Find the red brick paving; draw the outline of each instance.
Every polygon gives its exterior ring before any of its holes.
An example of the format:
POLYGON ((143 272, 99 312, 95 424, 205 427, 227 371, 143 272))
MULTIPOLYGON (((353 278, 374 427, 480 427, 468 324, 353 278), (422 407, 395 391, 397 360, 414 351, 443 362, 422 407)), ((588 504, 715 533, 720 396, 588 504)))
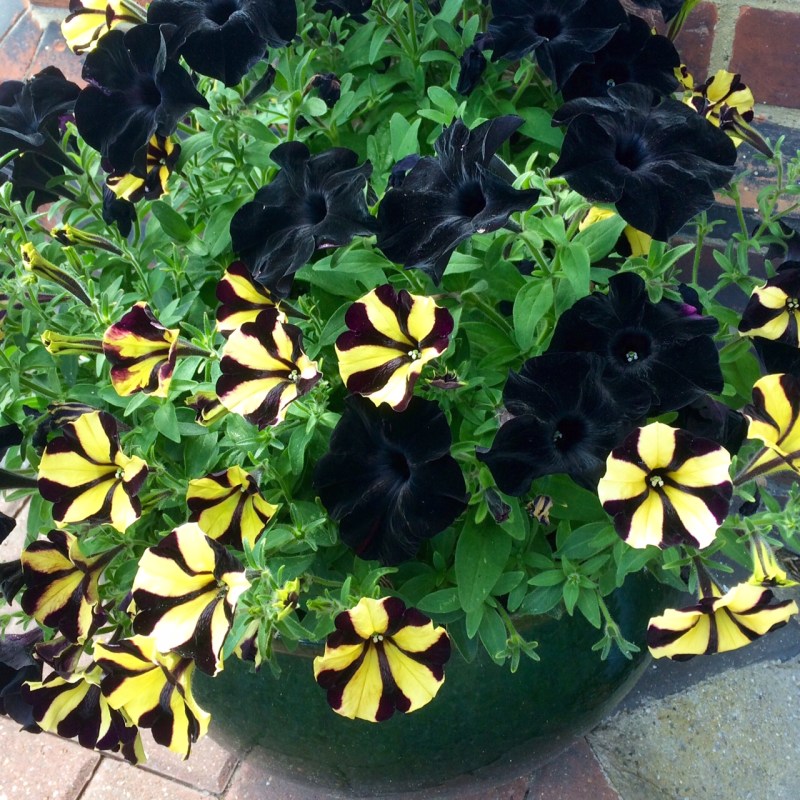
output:
MULTIPOLYGON (((0 800, 77 800, 101 760, 99 755, 70 741, 46 734, 32 734, 19 731, 19 726, 8 718, 0 716, 0 800)), ((109 800, 107 793, 101 800, 109 800)), ((144 800, 141 794, 136 800, 144 800)), ((152 800, 145 795, 146 800, 152 800)))
POLYGON ((800 108, 800 83, 797 79, 797 68, 800 63, 800 14, 757 8, 746 7, 741 10, 736 26, 731 69, 742 74, 742 78, 751 88, 758 102, 796 108, 800 108))

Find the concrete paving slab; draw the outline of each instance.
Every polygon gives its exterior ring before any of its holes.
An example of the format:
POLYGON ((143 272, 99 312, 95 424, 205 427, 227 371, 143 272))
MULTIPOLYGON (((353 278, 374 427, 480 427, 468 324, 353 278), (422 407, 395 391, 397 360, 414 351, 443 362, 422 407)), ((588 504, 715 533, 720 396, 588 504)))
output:
POLYGON ((694 686, 664 698, 645 702, 641 707, 620 712, 589 734, 588 740, 615 788, 625 800, 797 800, 800 774, 800 657, 787 661, 761 662, 716 674, 694 686))

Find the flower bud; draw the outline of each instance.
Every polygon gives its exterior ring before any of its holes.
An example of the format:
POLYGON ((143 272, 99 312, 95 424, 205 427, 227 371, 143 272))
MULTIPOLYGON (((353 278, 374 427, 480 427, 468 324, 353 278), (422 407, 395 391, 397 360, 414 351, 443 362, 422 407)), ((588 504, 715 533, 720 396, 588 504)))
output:
POLYGON ((46 279, 60 286, 70 293, 87 306, 92 308, 92 302, 80 284, 71 276, 43 257, 32 243, 28 242, 21 246, 22 259, 25 270, 42 279, 46 279))

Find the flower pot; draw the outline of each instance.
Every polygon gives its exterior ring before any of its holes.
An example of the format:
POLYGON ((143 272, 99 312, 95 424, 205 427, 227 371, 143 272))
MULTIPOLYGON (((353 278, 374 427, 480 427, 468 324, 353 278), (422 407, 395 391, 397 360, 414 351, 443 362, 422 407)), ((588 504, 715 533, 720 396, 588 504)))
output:
POLYGON ((579 614, 557 620, 549 617, 528 618, 520 627, 527 637, 539 641, 539 663, 523 657, 516 673, 492 663, 481 647, 475 660, 467 663, 456 650, 447 665, 445 683, 434 701, 411 715, 397 714, 386 722, 376 724, 339 717, 328 707, 324 691, 313 681, 312 658, 322 651, 317 645, 304 646, 292 654, 278 656, 282 674, 277 681, 266 668, 253 675, 248 665, 229 658, 223 671, 213 680, 198 673, 195 690, 201 705, 213 714, 213 728, 245 749, 257 744, 275 762, 268 767, 279 772, 294 764, 305 779, 375 796, 386 792, 434 786, 466 772, 499 774, 510 766, 532 768, 552 758, 595 725, 616 706, 641 676, 649 660, 643 638, 649 617, 661 612, 675 592, 646 574, 633 575, 606 600, 625 636, 642 649, 629 661, 615 649, 604 662, 591 648, 601 635, 579 614))

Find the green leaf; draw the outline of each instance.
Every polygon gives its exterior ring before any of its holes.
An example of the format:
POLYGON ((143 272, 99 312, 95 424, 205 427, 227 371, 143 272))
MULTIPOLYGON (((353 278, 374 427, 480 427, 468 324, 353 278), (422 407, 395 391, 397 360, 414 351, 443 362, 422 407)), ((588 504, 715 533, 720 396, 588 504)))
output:
POLYGON ((511 549, 511 539, 495 524, 476 525, 471 517, 462 531, 457 543, 455 557, 455 570, 460 602, 463 609, 468 612, 473 611, 481 606, 505 568, 511 549))
POLYGON ((573 243, 568 246, 559 249, 560 264, 565 276, 570 283, 575 293, 577 300, 589 294, 590 288, 590 270, 591 264, 588 250, 582 244, 573 243))
POLYGON ((614 248, 627 223, 618 214, 614 215, 593 224, 583 230, 578 232, 572 241, 585 247, 588 253, 591 263, 596 263, 607 256, 614 248))
POLYGON ((580 593, 580 589, 579 584, 569 581, 563 585, 563 597, 565 606, 568 613, 572 615, 580 593))
POLYGON ((581 526, 569 533, 563 546, 558 549, 556 556, 579 560, 591 557, 600 551, 616 543, 620 539, 609 521, 598 521, 581 526))
POLYGON ((312 117, 320 117, 327 113, 328 109, 327 105, 321 98, 307 95, 300 107, 300 112, 312 117))
POLYGON ((454 98, 444 89, 438 86, 433 85, 428 87, 427 94, 431 101, 446 114, 452 118, 456 114, 458 106, 454 98))
POLYGON ((562 583, 565 579, 565 575, 561 569, 544 571, 530 578, 528 582, 530 585, 539 586, 554 586, 562 583))
POLYGON ((552 283, 548 280, 543 281, 530 281, 518 292, 514 302, 513 313, 514 334, 520 350, 524 353, 530 350, 536 340, 538 322, 551 310, 554 296, 552 283))
POLYGON ((419 610, 431 614, 440 614, 451 613, 461 609, 457 587, 443 589, 433 592, 420 600, 416 605, 419 610))
POLYGON ((595 589, 582 589, 578 597, 577 607, 588 621, 596 628, 600 628, 601 624, 601 615, 597 593, 595 589))
POLYGON ((483 618, 484 613, 487 609, 485 605, 481 604, 477 608, 467 611, 466 616, 466 632, 468 637, 472 639, 476 636, 483 618))
POLYGON ((173 208, 163 201, 159 200, 152 203, 151 208, 152 213, 160 223, 163 230, 167 236, 180 242, 188 242, 192 237, 192 231, 181 215, 176 212, 173 208))
POLYGON ((517 113, 525 120, 519 131, 537 141, 539 141, 556 148, 560 147, 563 141, 564 135, 560 128, 552 126, 552 114, 543 108, 532 107, 523 109, 517 109, 517 113))
POLYGON ((391 31, 391 27, 383 25, 377 28, 371 39, 370 43, 368 59, 368 64, 374 64, 378 57, 379 52, 391 31))
POLYGON ((441 18, 437 18, 432 22, 438 36, 445 41, 451 51, 456 52, 460 52, 463 46, 461 38, 453 26, 453 25, 441 18))
POLYGON ((519 609, 520 613, 533 615, 544 614, 548 612, 561 602, 562 596, 562 589, 560 583, 559 585, 538 587, 524 599, 519 609))
POLYGON ((156 429, 167 438, 176 443, 180 442, 181 438, 178 427, 178 422, 174 405, 170 401, 166 401, 161 404, 156 412, 153 416, 153 422, 156 429))
POLYGON ((502 657, 498 660, 497 656, 504 651, 506 647, 507 635, 506 627, 497 611, 493 609, 486 609, 478 630, 480 639, 490 657, 497 662, 501 663, 505 659, 502 657))

